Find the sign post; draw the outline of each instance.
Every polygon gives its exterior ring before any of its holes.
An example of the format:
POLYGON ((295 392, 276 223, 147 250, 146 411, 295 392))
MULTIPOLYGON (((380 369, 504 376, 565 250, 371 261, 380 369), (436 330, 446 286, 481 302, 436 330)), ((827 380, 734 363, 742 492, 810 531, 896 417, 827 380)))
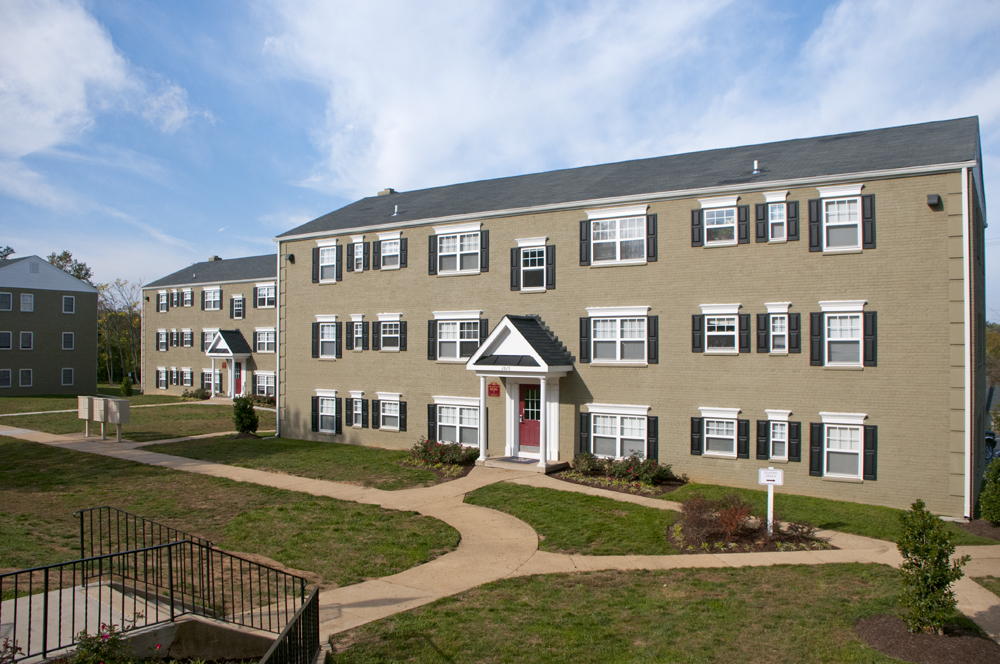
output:
POLYGON ((774 486, 783 486, 783 470, 770 467, 766 469, 759 469, 758 482, 759 485, 767 485, 768 489, 767 514, 767 530, 769 535, 773 534, 773 510, 774 486))

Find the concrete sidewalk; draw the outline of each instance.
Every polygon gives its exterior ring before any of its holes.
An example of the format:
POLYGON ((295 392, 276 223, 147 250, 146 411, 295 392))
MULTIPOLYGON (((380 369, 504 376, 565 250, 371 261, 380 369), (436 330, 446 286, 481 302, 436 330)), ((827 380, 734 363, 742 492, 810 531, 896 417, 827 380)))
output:
MULTIPOLYGON (((141 449, 144 444, 83 439, 82 435, 55 435, 0 426, 0 434, 39 443, 185 471, 395 509, 413 511, 442 521, 457 529, 462 537, 457 549, 423 565, 387 577, 321 592, 321 638, 325 644, 328 636, 506 577, 586 571, 758 566, 854 562, 898 565, 902 562, 894 543, 833 531, 820 531, 838 550, 653 556, 589 556, 549 553, 538 550, 538 536, 530 526, 510 515, 463 502, 467 492, 501 481, 594 495, 659 509, 680 509, 677 503, 568 483, 538 473, 476 467, 466 477, 431 487, 389 491, 165 455, 141 449)), ((966 577, 953 586, 961 609, 995 639, 1000 640, 1000 599, 966 577)), ((969 554, 974 557, 966 569, 967 576, 1000 575, 1000 544, 993 546, 960 547, 956 555, 969 554)))

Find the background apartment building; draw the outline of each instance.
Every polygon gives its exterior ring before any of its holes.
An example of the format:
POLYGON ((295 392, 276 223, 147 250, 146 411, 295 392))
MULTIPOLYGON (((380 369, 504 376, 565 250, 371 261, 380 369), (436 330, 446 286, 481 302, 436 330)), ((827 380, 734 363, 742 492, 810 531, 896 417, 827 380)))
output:
POLYGON ((275 397, 277 358, 276 347, 276 258, 274 254, 225 260, 213 256, 209 261, 192 265, 143 287, 142 324, 143 387, 145 394, 158 390, 178 394, 200 387, 211 390, 213 394, 231 397, 252 394, 275 397))
POLYGON ((759 467, 781 466, 789 493, 901 507, 920 497, 941 514, 971 515, 984 465, 984 199, 977 118, 956 120, 617 163, 398 193, 388 189, 279 235, 279 424, 283 436, 406 449, 420 437, 482 445, 486 454, 565 462, 584 449, 606 457, 646 454, 699 482, 754 487, 759 467))
POLYGON ((77 279, 39 257, 31 256, 0 261, 0 395, 9 396, 76 394, 95 394, 97 386, 97 348, 98 292, 93 286, 77 279))

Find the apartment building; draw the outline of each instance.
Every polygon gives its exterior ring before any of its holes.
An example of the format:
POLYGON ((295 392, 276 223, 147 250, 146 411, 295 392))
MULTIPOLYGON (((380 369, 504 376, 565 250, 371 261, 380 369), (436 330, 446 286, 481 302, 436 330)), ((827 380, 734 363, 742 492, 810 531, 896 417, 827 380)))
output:
POLYGON ((0 261, 0 396, 58 395, 65 394, 95 394, 97 385, 97 352, 98 290, 89 284, 77 279, 39 257, 31 256, 0 261))
POLYGON ((214 395, 232 397, 252 394, 275 397, 277 364, 276 297, 276 255, 268 254, 225 260, 213 255, 208 261, 195 264, 146 285, 143 289, 142 316, 142 379, 145 394, 159 391, 176 394, 199 388, 209 389, 214 395))

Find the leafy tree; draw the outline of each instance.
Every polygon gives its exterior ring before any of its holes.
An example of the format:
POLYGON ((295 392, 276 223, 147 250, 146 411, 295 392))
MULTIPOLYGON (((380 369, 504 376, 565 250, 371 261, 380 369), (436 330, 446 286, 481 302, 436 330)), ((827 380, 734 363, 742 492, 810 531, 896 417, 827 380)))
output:
POLYGON ((234 398, 234 411, 233 418, 236 428, 239 433, 254 433, 258 430, 259 419, 254 409, 253 400, 247 396, 234 398))
POLYGON ((141 283, 132 283, 118 278, 115 282, 97 285, 99 291, 98 316, 98 362, 102 372, 106 373, 106 381, 113 384, 120 381, 131 371, 135 383, 141 383, 141 316, 140 312, 141 283))
POLYGON ((984 475, 983 484, 979 499, 980 510, 982 518, 994 525, 1000 525, 1000 458, 994 458, 988 466, 984 475))
POLYGON ((10 255, 17 253, 9 245, 3 247, 0 251, 0 261, 7 260, 10 255))
POLYGON ((78 279, 94 285, 91 281, 92 274, 92 269, 84 262, 74 259, 71 252, 64 250, 59 254, 53 253, 47 257, 47 261, 51 264, 59 268, 78 279))
POLYGON ((1000 383, 1000 330, 993 324, 987 326, 985 337, 986 365, 986 374, 988 382, 992 386, 1000 383))

